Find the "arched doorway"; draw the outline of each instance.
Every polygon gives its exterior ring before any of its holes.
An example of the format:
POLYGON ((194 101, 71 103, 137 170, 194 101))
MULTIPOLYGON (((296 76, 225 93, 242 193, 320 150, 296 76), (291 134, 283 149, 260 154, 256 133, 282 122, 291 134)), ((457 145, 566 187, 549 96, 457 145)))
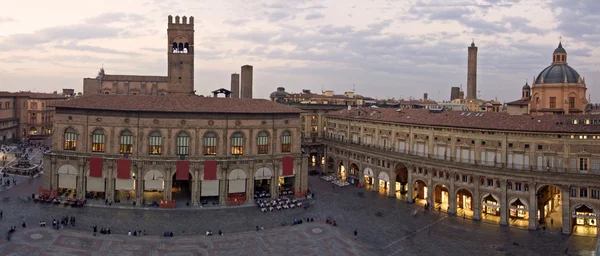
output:
POLYGON ((597 214, 595 208, 589 205, 585 204, 578 204, 571 207, 572 229, 572 234, 590 236, 597 236, 598 234, 597 214))
POLYGON ((561 191, 558 186, 552 185, 544 185, 538 189, 536 194, 537 202, 537 219, 540 224, 544 224, 551 229, 556 228, 562 227, 562 212, 561 191))
POLYGON ((122 179, 118 178, 117 173, 112 177, 116 177, 114 180, 114 192, 115 202, 126 202, 135 200, 136 195, 135 191, 136 187, 136 176, 134 171, 130 170, 130 174, 129 178, 122 179))
POLYGON ((438 209, 442 211, 447 211, 449 206, 449 193, 448 188, 444 185, 440 184, 436 184, 434 188, 433 197, 434 209, 438 209))
POLYGON ((348 182, 351 184, 358 184, 359 182, 359 168, 356 164, 352 163, 351 165, 350 163, 350 169, 348 175, 348 182))
POLYGON ((499 198, 492 194, 487 193, 489 194, 485 194, 482 198, 482 209, 481 207, 482 215, 482 219, 483 219, 497 223, 500 223, 501 214, 500 207, 501 207, 499 198))
POLYGON ((331 157, 330 156, 327 160, 327 172, 329 173, 333 173, 335 172, 334 163, 335 165, 334 161, 335 162, 333 158, 331 157))
POLYGON ((88 169, 85 176, 86 180, 86 184, 85 188, 86 192, 85 198, 88 200, 99 200, 104 201, 106 193, 105 194, 106 188, 106 179, 104 175, 104 172, 102 172, 102 177, 91 177, 90 174, 90 170, 88 169))
POLYGON ((426 183, 420 180, 415 180, 413 183, 413 202, 424 206, 427 202, 428 188, 426 184, 426 183))
POLYGON ((516 197, 509 200, 509 219, 510 217, 509 225, 514 226, 527 228, 529 224, 529 206, 526 200, 516 197))
POLYGON ((33 126, 29 128, 29 134, 32 135, 37 135, 38 133, 37 127, 33 126))
POLYGON ((388 173, 384 171, 380 171, 378 177, 378 192, 382 194, 383 195, 389 195, 390 185, 390 178, 388 173))
POLYGON ((244 202, 246 199, 246 191, 247 175, 245 171, 241 169, 235 169, 229 173, 228 178, 228 202, 236 204, 244 202))
POLYGON ((368 168, 365 168, 363 172, 364 177, 364 183, 365 189, 370 190, 374 189, 373 188, 374 177, 374 173, 372 169, 367 167, 368 168))
POLYGON ((163 193, 165 186, 164 175, 161 171, 157 170, 151 170, 146 172, 143 178, 143 201, 147 203, 152 203, 156 201, 157 204, 163 197, 163 193))
POLYGON ((396 176, 395 179, 395 186, 394 188, 396 192, 396 197, 400 199, 407 193, 408 175, 408 170, 406 166, 402 163, 398 163, 395 167, 396 176))
POLYGON ((472 218, 474 216, 473 205, 473 196, 471 192, 469 190, 465 189, 458 189, 456 193, 456 208, 457 206, 456 212, 457 216, 460 216, 472 218))
POLYGON ((175 202, 177 204, 183 203, 188 204, 186 203, 191 203, 192 191, 192 185, 193 176, 188 172, 188 180, 177 180, 177 173, 175 172, 172 177, 171 197, 175 202))
POLYGON ((58 174, 58 195, 70 198, 76 198, 76 190, 78 182, 78 174, 77 170, 74 166, 67 164, 60 166, 57 172, 58 174))
POLYGON ((347 181, 347 175, 345 165, 344 167, 343 162, 340 162, 338 166, 338 171, 337 175, 340 180, 343 181, 347 181))
POLYGON ((273 174, 272 170, 266 167, 263 167, 258 169, 255 173, 254 178, 254 199, 266 198, 270 198, 271 196, 270 190, 271 186, 271 182, 273 174))

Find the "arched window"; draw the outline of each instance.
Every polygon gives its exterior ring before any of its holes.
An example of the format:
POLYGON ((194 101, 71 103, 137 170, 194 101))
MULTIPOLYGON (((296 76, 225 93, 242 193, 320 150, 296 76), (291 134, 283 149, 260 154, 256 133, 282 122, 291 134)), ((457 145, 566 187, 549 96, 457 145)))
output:
POLYGON ((177 142, 176 140, 177 146, 177 155, 180 156, 185 156, 189 155, 189 137, 188 133, 181 131, 177 136, 177 142))
POLYGON ((104 152, 105 150, 105 135, 103 130, 101 129, 97 129, 93 131, 92 136, 92 152, 104 152))
POLYGON ((241 155, 243 154, 243 150, 244 138, 242 133, 241 132, 237 132, 233 134, 231 140, 231 146, 232 144, 231 153, 233 155, 241 155))
POLYGON ((121 132, 120 137, 120 148, 119 152, 122 154, 131 154, 133 150, 133 134, 130 130, 125 130, 121 132))
POLYGON ((183 43, 179 43, 178 53, 179 51, 180 53, 183 52, 183 48, 184 50, 183 46, 184 48, 183 43))
POLYGON ((162 151, 162 137, 159 131, 154 131, 149 134, 149 154, 152 155, 161 155, 162 151))
POLYGON ((189 44, 187 43, 184 44, 184 49, 183 53, 189 53, 189 44))
POLYGON ((216 151, 217 147, 216 148, 217 142, 217 137, 215 133, 211 132, 205 134, 204 139, 204 151, 203 149, 204 155, 216 155, 216 151))
POLYGON ((281 142, 282 140, 282 148, 281 146, 282 152, 291 152, 291 134, 289 131, 285 131, 282 135, 281 142))
POLYGON ((269 145, 268 140, 268 134, 264 131, 262 131, 258 133, 257 140, 258 154, 268 154, 268 149, 269 145))
POLYGON ((76 149, 76 139, 77 135, 74 129, 72 128, 66 128, 64 134, 64 150, 68 150, 75 151, 76 149))
POLYGON ((177 52, 178 46, 176 42, 174 42, 172 48, 172 52, 175 53, 177 52))

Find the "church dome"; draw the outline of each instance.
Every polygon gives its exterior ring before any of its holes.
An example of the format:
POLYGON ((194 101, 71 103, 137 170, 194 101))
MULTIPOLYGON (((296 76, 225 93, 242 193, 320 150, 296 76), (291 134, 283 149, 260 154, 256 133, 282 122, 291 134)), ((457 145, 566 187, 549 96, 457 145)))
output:
POLYGON ((528 90, 532 88, 528 85, 527 81, 526 83, 523 87, 522 89, 524 90, 528 90))
POLYGON ((563 48, 562 43, 559 43, 558 47, 554 50, 553 55, 553 60, 552 64, 544 69, 540 73, 536 78, 535 82, 536 84, 559 83, 578 83, 580 76, 576 70, 571 67, 567 64, 567 51, 563 48))
POLYGON ((273 92, 270 94, 270 98, 284 98, 288 96, 288 93, 286 92, 284 87, 279 87, 278 86, 277 91, 273 92))
POLYGON ((578 72, 574 69, 566 64, 552 64, 540 72, 536 79, 536 84, 549 83, 563 83, 566 77, 568 83, 577 83, 579 78, 578 72))

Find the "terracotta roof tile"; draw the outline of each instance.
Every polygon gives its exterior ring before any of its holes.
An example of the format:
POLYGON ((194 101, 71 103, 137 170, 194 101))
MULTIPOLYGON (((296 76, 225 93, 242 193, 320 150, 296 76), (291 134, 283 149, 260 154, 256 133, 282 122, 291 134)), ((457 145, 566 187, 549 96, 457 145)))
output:
POLYGON ((0 91, 0 97, 25 97, 35 99, 61 99, 66 98, 64 95, 60 94, 49 93, 29 92, 25 91, 19 92, 14 92, 0 91))
POLYGON ((555 115, 543 115, 539 116, 525 115, 510 115, 507 113, 485 112, 481 117, 481 113, 473 112, 447 111, 439 113, 433 113, 427 110, 405 109, 399 112, 395 109, 379 108, 380 109, 363 108, 359 109, 346 110, 331 112, 327 115, 338 117, 356 119, 360 119, 408 124, 480 129, 497 130, 539 132, 557 132, 580 133, 587 133, 600 134, 600 125, 594 124, 594 120, 600 120, 600 116, 596 115, 579 115, 575 116, 555 115), (578 124, 573 124, 573 119, 579 119, 578 124), (591 124, 584 124, 585 119, 589 119, 591 124))
POLYGON ((506 103, 506 105, 527 105, 529 104, 529 100, 526 100, 520 99, 518 100, 506 103))
POLYGON ((99 110, 131 111, 150 112, 179 112, 210 113, 302 113, 302 110, 266 100, 262 99, 219 98, 192 96, 175 95, 161 96, 139 95, 90 95, 59 102, 53 102, 52 107, 99 110))

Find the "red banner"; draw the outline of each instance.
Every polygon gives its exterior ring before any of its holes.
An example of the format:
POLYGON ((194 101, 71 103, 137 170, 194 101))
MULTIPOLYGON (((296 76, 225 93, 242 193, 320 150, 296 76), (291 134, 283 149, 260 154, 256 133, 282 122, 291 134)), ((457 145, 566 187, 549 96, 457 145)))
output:
POLYGON ((214 160, 205 160, 204 163, 204 180, 216 180, 217 178, 217 162, 214 160))
POLYGON ((294 175, 293 170, 293 157, 283 157, 282 166, 283 170, 282 171, 282 175, 285 176, 289 176, 294 175))
POLYGON ((118 169, 117 176, 118 179, 129 179, 131 178, 130 173, 130 169, 131 163, 130 159, 118 159, 117 168, 118 169))
POLYGON ((90 169, 89 176, 92 177, 102 177, 103 159, 101 158, 94 157, 90 158, 90 169))
POLYGON ((190 162, 187 160, 178 160, 176 164, 176 180, 189 180, 189 170, 190 162))

